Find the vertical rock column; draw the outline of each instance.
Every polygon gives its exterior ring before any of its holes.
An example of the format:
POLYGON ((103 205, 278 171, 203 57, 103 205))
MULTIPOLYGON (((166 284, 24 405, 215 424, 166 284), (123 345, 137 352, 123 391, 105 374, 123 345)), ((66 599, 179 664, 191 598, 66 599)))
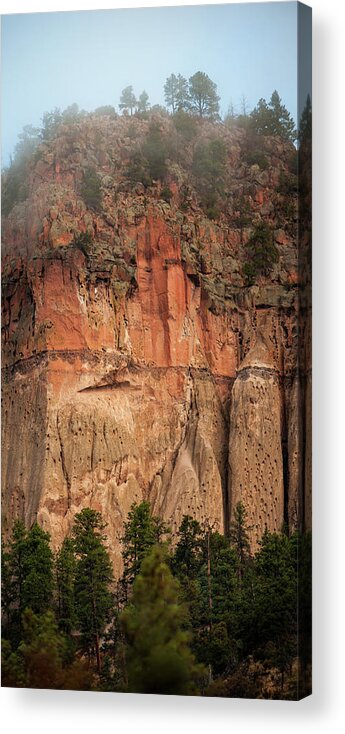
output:
POLYGON ((229 453, 229 491, 231 520, 236 504, 241 501, 246 508, 252 551, 256 550, 259 541, 266 527, 270 532, 281 531, 284 515, 283 463, 281 439, 281 402, 278 375, 263 340, 258 339, 239 367, 236 379, 233 386, 230 420, 229 453))

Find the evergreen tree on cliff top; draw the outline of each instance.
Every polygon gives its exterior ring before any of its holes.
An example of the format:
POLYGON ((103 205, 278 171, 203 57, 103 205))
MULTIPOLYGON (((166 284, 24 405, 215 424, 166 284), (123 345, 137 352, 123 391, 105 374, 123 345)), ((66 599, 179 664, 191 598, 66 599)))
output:
POLYGON ((127 654, 129 689, 133 692, 180 695, 197 694, 196 684, 204 672, 202 667, 196 664, 188 645, 189 636, 185 629, 187 614, 185 609, 179 602, 179 588, 164 559, 164 548, 155 546, 143 562, 141 570, 134 583, 131 603, 122 613, 122 622, 128 645, 127 654))
POLYGON ((137 105, 137 100, 133 91, 133 87, 134 86, 130 85, 122 90, 119 106, 120 110, 130 112, 131 117, 137 105))
POLYGON ((217 93, 217 85, 203 72, 199 71, 189 78, 189 84, 190 107, 201 119, 203 117, 215 120, 219 118, 219 104, 220 98, 217 93))
POLYGON ((189 99, 188 82, 181 74, 176 75, 172 74, 167 79, 164 86, 165 100, 168 108, 171 108, 171 112, 174 114, 180 110, 188 110, 189 99))
POLYGON ((281 99, 276 89, 272 94, 269 104, 264 99, 260 99, 257 105, 250 114, 252 128, 257 135, 268 135, 277 136, 289 140, 294 140, 296 137, 295 125, 293 119, 287 109, 282 103, 281 99))

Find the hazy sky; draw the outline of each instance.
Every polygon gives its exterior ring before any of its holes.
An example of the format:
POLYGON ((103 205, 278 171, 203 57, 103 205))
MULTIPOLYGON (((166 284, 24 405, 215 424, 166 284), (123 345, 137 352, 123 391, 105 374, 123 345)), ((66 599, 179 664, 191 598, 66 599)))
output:
POLYGON ((244 93, 252 108, 261 96, 268 99, 274 89, 278 90, 285 104, 296 120, 297 106, 296 90, 297 70, 297 2, 273 3, 150 8, 115 10, 42 13, 2 16, 2 164, 6 165, 20 131, 27 124, 39 125, 44 112, 60 106, 61 110, 76 101, 82 109, 91 110, 106 103, 117 107, 122 88, 132 83, 136 95, 146 88, 151 103, 164 104, 164 82, 172 72, 188 77, 199 70, 204 71, 216 82, 221 99, 221 110, 225 114, 231 100, 240 112, 240 98, 244 93))

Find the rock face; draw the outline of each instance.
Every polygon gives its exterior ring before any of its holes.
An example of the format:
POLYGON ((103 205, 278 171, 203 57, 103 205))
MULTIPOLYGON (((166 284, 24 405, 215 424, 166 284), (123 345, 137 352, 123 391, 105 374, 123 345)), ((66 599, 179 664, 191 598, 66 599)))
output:
POLYGON ((233 387, 230 420, 229 453, 229 488, 230 506, 235 507, 238 502, 242 502, 246 509, 253 545, 256 546, 266 528, 271 532, 280 532, 284 521, 284 498, 281 403, 279 380, 279 375, 264 343, 260 337, 241 364, 233 387))
MULTIPOLYGON (((100 509, 105 519, 116 573, 121 571, 121 534, 131 503, 148 497, 154 510, 176 530, 186 513, 226 533, 236 501, 242 500, 248 509, 254 548, 263 529, 279 530, 284 519, 293 529, 309 518, 309 499, 304 496, 304 476, 310 469, 305 459, 304 414, 306 368, 300 345, 305 333, 301 325, 297 246, 295 226, 274 212, 279 168, 292 152, 289 144, 267 138, 268 172, 242 163, 243 132, 203 126, 202 135, 223 135, 228 147, 229 199, 234 202, 246 192, 253 219, 264 215, 271 222, 280 256, 269 277, 259 277, 255 285, 247 287, 241 272, 246 245, 252 225, 240 231, 235 204, 215 222, 206 218, 193 191, 188 208, 181 204, 182 174, 178 169, 169 184, 173 196, 169 204, 162 199, 159 182, 147 190, 127 188, 124 172, 130 146, 127 119, 91 118, 71 128, 64 127, 56 139, 43 145, 32 164, 28 199, 14 208, 3 224, 3 462, 2 466, 3 516, 5 531, 18 516, 29 525, 37 519, 51 534, 55 548, 60 544, 75 515, 84 505, 100 509), (82 171, 91 163, 98 172, 102 190, 102 211, 89 210, 79 195, 82 171), (91 245, 84 246, 81 235, 89 233, 91 245)), ((145 134, 146 121, 138 121, 138 136, 145 134)), ((170 120, 160 120, 169 133, 170 120)))

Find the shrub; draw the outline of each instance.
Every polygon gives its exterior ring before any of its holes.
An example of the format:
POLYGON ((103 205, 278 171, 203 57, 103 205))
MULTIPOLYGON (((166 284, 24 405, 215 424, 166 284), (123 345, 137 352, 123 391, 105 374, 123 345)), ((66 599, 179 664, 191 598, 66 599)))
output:
POLYGON ((154 180, 164 180, 167 169, 166 160, 168 153, 167 143, 163 137, 159 125, 153 122, 150 126, 149 131, 143 146, 143 156, 147 160, 149 176, 154 180))
POLYGON ((257 165, 259 166, 261 170, 267 170, 269 163, 266 157, 262 152, 258 151, 252 151, 247 153, 245 157, 246 162, 250 165, 257 165))
POLYGON ((81 195, 87 207, 95 210, 96 211, 100 211, 102 203, 102 195, 100 181, 95 168, 87 167, 84 173, 83 180, 81 187, 81 195))
POLYGON ((194 152, 192 168, 196 181, 196 188, 200 196, 202 208, 209 217, 214 219, 219 216, 219 205, 221 198, 224 194, 224 186, 226 170, 226 146, 223 140, 215 139, 205 143, 199 144, 196 148, 194 152))
POLYGON ((195 119, 188 113, 181 109, 174 114, 173 121, 176 129, 179 134, 189 143, 195 136, 197 131, 197 123, 195 119))
POLYGON ((262 221, 255 228, 247 244, 247 252, 246 263, 244 264, 242 272, 248 284, 252 285, 255 281, 258 275, 268 275, 279 258, 279 252, 277 247, 274 242, 272 230, 268 224, 262 221))
POLYGON ((173 195, 173 193, 169 187, 167 186, 165 186, 161 191, 160 195, 161 199, 162 199, 168 203, 170 203, 170 201, 173 195))
POLYGON ((90 249, 92 242, 92 235, 88 232, 82 232, 79 234, 74 236, 73 241, 73 245, 82 251, 85 256, 88 257, 90 249))
POLYGON ((133 185, 137 183, 142 183, 146 188, 150 185, 152 181, 149 174, 148 166, 148 162, 139 150, 135 150, 130 157, 129 164, 126 171, 126 177, 133 185))
POLYGON ((278 187, 277 192, 285 196, 293 196, 297 194, 298 188, 298 183, 297 176, 292 173, 288 173, 282 170, 280 172, 278 187))
POLYGON ((110 105, 104 105, 95 109, 94 114, 98 116, 104 116, 117 117, 117 115, 116 111, 114 107, 110 105))

